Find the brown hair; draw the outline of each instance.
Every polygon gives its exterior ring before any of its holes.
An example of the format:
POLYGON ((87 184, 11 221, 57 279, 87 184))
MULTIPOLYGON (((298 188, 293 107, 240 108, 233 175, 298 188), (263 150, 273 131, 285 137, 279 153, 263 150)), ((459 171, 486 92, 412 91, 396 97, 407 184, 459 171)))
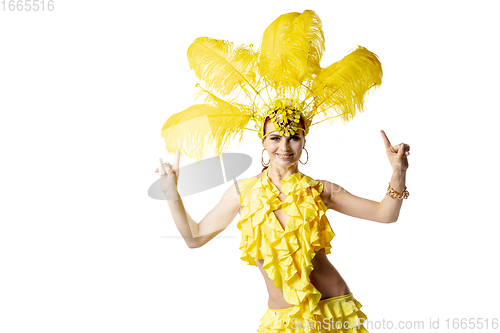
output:
MULTIPOLYGON (((300 117, 298 125, 298 127, 305 128, 305 124, 304 121, 302 117, 300 117)), ((271 119, 268 117, 267 116, 265 120, 263 125, 264 127, 268 119, 271 119)), ((266 170, 268 167, 269 166, 264 166, 262 170, 262 172, 266 170)), ((300 130, 297 130, 302 132, 305 138, 305 132, 300 130)), ((265 126, 264 129, 264 135, 266 134, 265 131, 265 126)))

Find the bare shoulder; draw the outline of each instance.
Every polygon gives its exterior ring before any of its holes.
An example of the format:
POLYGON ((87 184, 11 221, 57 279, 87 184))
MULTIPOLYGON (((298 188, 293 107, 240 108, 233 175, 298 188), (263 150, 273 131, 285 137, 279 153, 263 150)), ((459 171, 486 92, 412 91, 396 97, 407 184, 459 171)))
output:
POLYGON ((325 180, 316 180, 323 184, 323 190, 321 194, 321 198, 327 207, 331 209, 331 207, 330 207, 332 203, 335 198, 336 194, 341 193, 345 191, 342 187, 335 183, 325 180))
POLYGON ((333 193, 338 192, 341 188, 340 186, 336 184, 326 180, 323 180, 319 179, 317 181, 323 184, 323 190, 322 194, 324 194, 329 196, 333 193))
POLYGON ((238 179, 235 183, 233 180, 233 182, 229 188, 228 188, 227 192, 230 193, 231 197, 233 200, 237 200, 239 203, 239 193, 243 183, 246 179, 238 179))

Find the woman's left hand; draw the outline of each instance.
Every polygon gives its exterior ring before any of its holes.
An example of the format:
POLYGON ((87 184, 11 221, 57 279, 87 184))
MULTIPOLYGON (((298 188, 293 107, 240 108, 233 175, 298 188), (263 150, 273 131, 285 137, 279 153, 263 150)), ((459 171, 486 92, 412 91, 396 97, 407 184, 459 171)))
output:
POLYGON ((386 149, 386 153, 392 166, 393 170, 406 171, 409 165, 408 164, 407 156, 409 155, 410 145, 401 143, 395 146, 392 146, 384 131, 381 129, 381 133, 386 149))

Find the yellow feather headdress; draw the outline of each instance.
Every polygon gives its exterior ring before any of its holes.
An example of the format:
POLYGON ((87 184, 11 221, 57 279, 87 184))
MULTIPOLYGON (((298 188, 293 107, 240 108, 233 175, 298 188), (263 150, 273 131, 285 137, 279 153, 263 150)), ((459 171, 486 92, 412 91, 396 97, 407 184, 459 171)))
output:
POLYGON ((375 54, 360 46, 342 59, 324 68, 319 65, 325 49, 321 20, 313 10, 307 10, 302 13, 290 13, 282 15, 269 25, 264 32, 259 50, 254 51, 252 45, 233 46, 230 42, 204 37, 197 38, 188 49, 187 54, 190 66, 204 86, 197 85, 200 89, 199 95, 205 97, 204 104, 197 104, 171 116, 164 124, 161 133, 169 153, 175 153, 177 148, 196 161, 201 161, 209 150, 219 156, 237 136, 240 144, 244 129, 258 132, 259 138, 264 139, 264 125, 266 118, 270 118, 280 135, 292 136, 297 130, 303 130, 306 136, 311 126, 328 119, 339 117, 344 123, 352 119, 358 111, 363 112, 364 98, 368 90, 381 84, 382 72, 380 61, 375 54), (255 122, 254 130, 246 127, 250 120, 255 122), (296 126, 302 117, 305 125, 303 129, 296 126), (324 118, 312 125, 313 117, 324 118))

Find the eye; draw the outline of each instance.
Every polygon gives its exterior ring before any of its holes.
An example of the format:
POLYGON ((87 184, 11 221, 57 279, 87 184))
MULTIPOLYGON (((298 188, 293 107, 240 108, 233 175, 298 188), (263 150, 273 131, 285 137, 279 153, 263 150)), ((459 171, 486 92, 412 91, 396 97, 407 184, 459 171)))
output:
MULTIPOLYGON (((300 137, 296 136, 292 136, 291 139, 298 140, 300 140, 300 137)), ((270 139, 275 141, 280 139, 280 137, 273 137, 270 139)))

